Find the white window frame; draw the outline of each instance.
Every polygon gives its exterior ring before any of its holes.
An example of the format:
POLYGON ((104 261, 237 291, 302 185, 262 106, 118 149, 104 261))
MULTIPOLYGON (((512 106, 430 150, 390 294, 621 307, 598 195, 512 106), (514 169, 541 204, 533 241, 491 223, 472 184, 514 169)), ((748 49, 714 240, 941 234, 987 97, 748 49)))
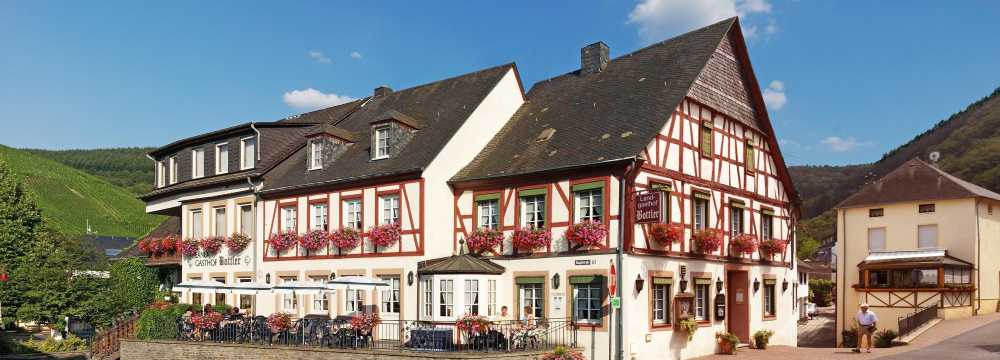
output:
POLYGON ((776 284, 773 283, 769 284, 765 283, 762 290, 763 294, 762 302, 763 316, 768 318, 776 316, 776 292, 776 284))
POLYGON ((254 234, 253 222, 254 216, 254 212, 253 205, 248 203, 248 204, 237 204, 238 214, 237 222, 239 222, 238 227, 239 231, 244 235, 251 236, 254 234), (244 209, 249 209, 249 229, 245 229, 247 225, 245 220, 248 220, 243 218, 244 209))
POLYGON ((490 278, 487 282, 487 289, 488 293, 487 302, 487 316, 497 316, 497 281, 490 278))
POLYGON ((917 234, 918 232, 917 247, 920 248, 937 248, 939 243, 939 229, 937 224, 925 224, 921 225, 918 225, 917 234), (932 234, 933 238, 928 240, 930 240, 934 243, 929 245, 925 244, 925 234, 929 236, 932 234))
POLYGON ((455 316, 454 311, 454 279, 439 279, 439 311, 438 313, 439 317, 450 318, 455 316))
MULTIPOLYGON (((364 308, 365 290, 355 289, 350 289, 345 291, 345 309, 348 314, 359 312, 363 312, 364 308)), ((351 276, 357 276, 356 274, 351 276)))
POLYGON ((600 282, 593 282, 582 284, 572 284, 573 298, 573 315, 575 320, 580 323, 595 325, 600 325, 603 318, 603 297, 604 285, 600 282), (594 299, 598 300, 598 306, 595 308, 591 306, 594 299), (591 316, 595 310, 599 315, 596 319, 591 316), (580 311, 584 312, 585 316, 580 316, 580 311))
POLYGON ((591 189, 574 192, 575 204, 576 204, 574 216, 574 222, 579 223, 585 221, 601 222, 603 219, 603 189, 599 188, 591 189))
POLYGON ((522 196, 519 200, 521 203, 521 217, 520 219, 522 227, 539 228, 544 228, 546 219, 545 210, 547 198, 546 194, 540 194, 538 195, 522 196), (530 221, 528 215, 532 215, 530 221))
POLYGON ((216 175, 228 173, 229 169, 229 143, 227 142, 215 144, 215 173, 216 175))
POLYGON ((164 187, 166 184, 166 166, 163 160, 156 161, 157 183, 157 187, 164 187))
POLYGON ((498 210, 499 206, 499 199, 491 199, 489 200, 485 200, 477 201, 477 213, 479 217, 479 221, 478 224, 480 228, 497 229, 498 225, 499 214, 498 210))
POLYGON ((733 237, 744 233, 745 217, 745 212, 743 208, 734 206, 730 206, 730 236, 733 237))
POLYGON ((191 150, 192 173, 191 176, 192 179, 196 179, 204 177, 205 164, 204 155, 205 152, 203 148, 196 148, 191 150))
POLYGON ((874 228, 868 228, 868 248, 871 252, 871 250, 886 250, 887 230, 885 227, 876 227, 874 228), (877 238, 873 238, 873 234, 877 234, 880 232, 881 234, 881 247, 877 248, 873 247, 873 240, 878 240, 877 238))
POLYGON ((393 194, 391 195, 384 195, 379 197, 380 205, 380 211, 381 213, 380 224, 400 224, 400 198, 399 194, 393 194))
POLYGON ((397 315, 401 312, 401 296, 400 298, 401 278, 399 275, 384 275, 379 277, 380 280, 390 285, 382 290, 381 291, 381 297, 380 301, 381 309, 381 313, 397 315))
MULTIPOLYGON (((283 294, 282 299, 282 308, 285 312, 289 312, 293 313, 297 311, 297 306, 298 304, 297 299, 297 295, 293 294, 283 294)), ((280 277, 282 285, 287 282, 293 281, 297 281, 297 277, 293 276, 289 276, 285 277, 280 277)))
POLYGON ((479 279, 464 279, 464 299, 463 306, 464 314, 471 314, 480 315, 480 298, 479 279))
POLYGON ((189 215, 190 219, 189 224, 189 238, 195 240, 199 240, 203 238, 204 232, 203 225, 204 227, 204 218, 203 214, 202 209, 198 208, 189 211, 189 215))
POLYGON ((545 288, 543 284, 518 284, 519 305, 516 313, 521 317, 523 316, 523 308, 527 306, 531 307, 531 310, 536 319, 545 317, 545 306, 546 302, 545 295, 545 288), (532 296, 527 296, 529 292, 532 296))
MULTIPOLYGON (((325 312, 329 311, 329 292, 325 291, 322 291, 313 295, 311 312, 325 312)), ((314 282, 318 282, 325 283, 329 279, 325 276, 310 276, 310 280, 314 282)))
POLYGON ((695 296, 695 319, 698 321, 706 321, 710 320, 711 306, 708 298, 710 293, 709 289, 710 285, 708 284, 694 284, 695 296))
POLYGON ((212 208, 213 232, 213 236, 227 236, 227 224, 228 214, 226 205, 212 208), (222 221, 221 227, 222 225, 221 234, 220 232, 219 225, 220 227, 219 220, 220 211, 221 209, 222 221))
POLYGON ((281 226, 282 232, 296 232, 298 219, 297 214, 297 206, 284 206, 280 207, 281 215, 281 226))
POLYGON ((773 239, 773 223, 774 219, 773 215, 769 214, 761 214, 761 236, 760 236, 762 240, 773 239))
POLYGON ((329 208, 327 203, 315 203, 310 205, 310 213, 311 217, 310 222, 310 230, 318 230, 329 231, 329 221, 328 210, 329 208))
POLYGON ((309 161, 310 161, 308 170, 317 170, 323 168, 323 143, 318 139, 314 139, 309 142, 310 146, 309 157, 309 161))
POLYGON ((711 211, 710 206, 711 206, 709 200, 693 197, 693 220, 694 230, 701 230, 707 228, 707 225, 710 220, 709 212, 711 211))
POLYGON ((421 284, 423 312, 424 316, 433 317, 434 305, 433 287, 433 283, 434 283, 432 278, 425 278, 421 280, 421 284))
POLYGON ((375 136, 374 135, 375 143, 375 154, 374 159, 376 160, 389 158, 391 151, 390 141, 391 135, 391 130, 389 125, 382 125, 374 128, 375 136), (383 133, 385 137, 382 137, 383 133))
POLYGON ((651 288, 652 292, 652 302, 650 305, 652 309, 652 320, 654 324, 662 325, 671 323, 670 295, 672 288, 672 284, 656 284, 654 283, 651 288))
POLYGON ((342 201, 343 222, 345 226, 359 230, 363 227, 362 199, 350 199, 342 201))
POLYGON ((170 184, 177 184, 179 175, 178 170, 178 166, 176 156, 171 156, 169 159, 169 172, 170 184))
POLYGON ((240 138, 240 169, 245 170, 254 168, 256 164, 257 148, 259 145, 255 136, 249 136, 251 137, 240 138), (250 158, 247 157, 247 144, 252 142, 252 146, 250 150, 250 158))

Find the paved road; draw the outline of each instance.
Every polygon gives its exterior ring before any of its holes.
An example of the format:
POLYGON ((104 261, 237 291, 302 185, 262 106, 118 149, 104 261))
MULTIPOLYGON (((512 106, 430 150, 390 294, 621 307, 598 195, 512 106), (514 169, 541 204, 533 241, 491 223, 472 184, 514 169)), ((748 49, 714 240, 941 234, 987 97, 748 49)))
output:
POLYGON ((836 332, 835 307, 817 308, 818 314, 814 318, 798 325, 798 331, 797 344, 799 347, 822 348, 833 348, 836 344, 836 332))
POLYGON ((1000 359, 1000 320, 963 333, 959 335, 920 349, 881 358, 894 360, 915 359, 919 360, 924 359, 928 360, 951 359, 974 360, 1000 359))

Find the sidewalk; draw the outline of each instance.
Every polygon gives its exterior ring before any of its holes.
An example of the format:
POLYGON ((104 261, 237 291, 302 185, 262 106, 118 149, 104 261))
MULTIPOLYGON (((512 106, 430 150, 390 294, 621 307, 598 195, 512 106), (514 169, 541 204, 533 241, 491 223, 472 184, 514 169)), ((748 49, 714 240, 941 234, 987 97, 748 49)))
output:
POLYGON ((1000 320, 1000 312, 967 318, 942 321, 919 337, 910 345, 883 349, 873 348, 871 354, 865 353, 858 354, 852 353, 851 349, 831 348, 808 348, 781 346, 770 347, 766 350, 748 349, 741 349, 736 356, 724 355, 714 355, 696 358, 700 360, 719 360, 752 359, 769 360, 798 359, 820 360, 825 359, 848 359, 852 360, 873 359, 902 353, 922 348, 956 336, 965 332, 1000 320))

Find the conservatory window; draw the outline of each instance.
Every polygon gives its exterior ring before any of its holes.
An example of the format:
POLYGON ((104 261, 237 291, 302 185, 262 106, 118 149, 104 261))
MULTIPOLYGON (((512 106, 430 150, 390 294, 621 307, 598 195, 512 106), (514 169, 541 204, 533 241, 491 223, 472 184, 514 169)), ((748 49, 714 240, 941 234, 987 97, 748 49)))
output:
POLYGON ((450 317, 454 316, 453 310, 454 286, 454 280, 440 280, 439 290, 440 294, 439 316, 444 317, 450 317))
POLYGON ((390 285, 386 289, 381 291, 382 303, 382 312, 385 313, 398 314, 400 311, 400 277, 396 276, 389 276, 387 277, 380 277, 380 280, 390 285))
POLYGON ((464 282, 465 287, 464 300, 464 314, 479 314, 479 280, 467 279, 464 282))

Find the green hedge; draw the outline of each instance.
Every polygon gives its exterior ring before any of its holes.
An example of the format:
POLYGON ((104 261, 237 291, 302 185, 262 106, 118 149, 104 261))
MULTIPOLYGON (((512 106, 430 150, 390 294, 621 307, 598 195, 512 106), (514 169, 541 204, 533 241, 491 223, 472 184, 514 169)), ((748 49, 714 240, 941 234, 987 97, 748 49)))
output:
POLYGON ((834 288, 834 284, 832 281, 823 279, 813 279, 809 281, 809 289, 811 293, 812 301, 818 307, 824 307, 829 306, 832 300, 832 292, 834 288))
POLYGON ((148 308, 143 311, 139 319, 137 337, 141 339, 174 339, 178 336, 177 321, 186 311, 191 306, 188 304, 174 304, 164 309, 148 308))

